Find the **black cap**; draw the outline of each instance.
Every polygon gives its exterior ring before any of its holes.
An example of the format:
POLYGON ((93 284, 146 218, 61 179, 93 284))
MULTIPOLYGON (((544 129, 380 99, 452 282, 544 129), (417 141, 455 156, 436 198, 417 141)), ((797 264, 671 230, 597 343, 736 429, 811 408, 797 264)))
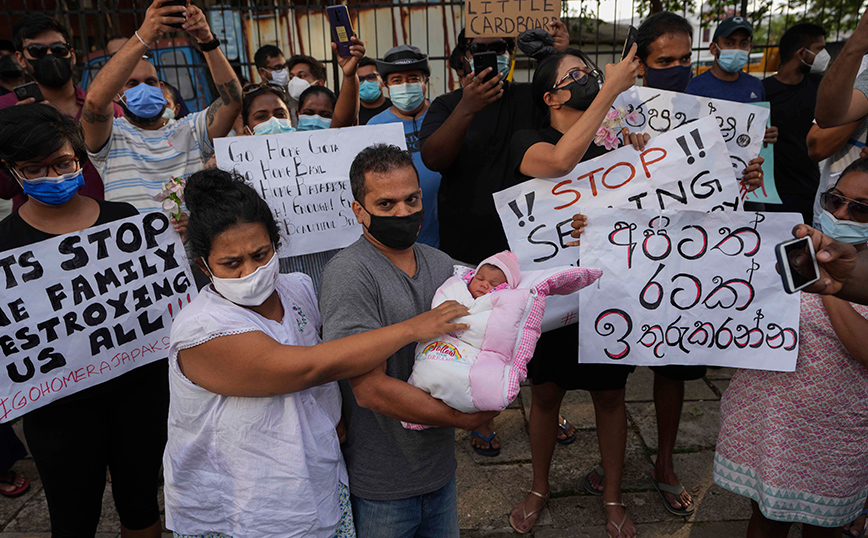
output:
POLYGON ((422 53, 419 48, 411 45, 399 45, 389 50, 384 56, 382 60, 376 60, 378 71, 383 80, 391 73, 413 70, 422 70, 426 75, 430 76, 430 69, 428 61, 428 56, 422 53))
POLYGON ((715 30, 711 41, 716 41, 718 37, 727 37, 736 31, 742 29, 746 30, 751 37, 753 36, 753 31, 752 26, 748 20, 740 16, 735 16, 726 19, 719 24, 715 30))

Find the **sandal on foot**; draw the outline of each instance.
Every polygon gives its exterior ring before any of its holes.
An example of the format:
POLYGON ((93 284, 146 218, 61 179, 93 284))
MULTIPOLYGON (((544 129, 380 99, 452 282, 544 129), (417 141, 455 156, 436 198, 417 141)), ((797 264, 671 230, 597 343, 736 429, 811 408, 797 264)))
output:
MULTIPOLYGON (((843 537, 850 538, 863 538, 868 530, 868 518, 866 518, 865 522, 861 530, 860 534, 854 536, 847 530, 842 530, 843 537)), ((856 518, 868 515, 868 509, 863 509, 860 513, 856 518)), ((853 530, 852 525, 850 530, 853 530)))
POLYGON ((565 436, 563 439, 556 437, 557 443, 563 445, 568 445, 573 443, 576 439, 576 434, 575 429, 572 435, 567 435, 567 428, 569 425, 569 423, 565 417, 559 416, 558 423, 558 427, 565 436))
POLYGON ((621 502, 604 502, 604 506, 619 506, 625 509, 624 515, 619 525, 612 520, 607 518, 607 527, 610 522, 616 529, 616 533, 614 537, 609 533, 607 528, 607 535, 611 538, 617 538, 617 536, 621 534, 621 531, 627 520, 627 516, 626 505, 621 502))
MULTIPOLYGON (((584 490, 592 495, 597 496, 603 495, 603 491, 595 489, 592 484, 590 480, 590 476, 591 472, 588 472, 585 476, 582 485, 584 490)), ((601 465, 597 464, 594 468, 601 480, 601 482, 604 477, 604 471, 601 465)))
MULTIPOLYGON (((12 490, 8 491, 0 490, 0 495, 10 498, 18 497, 26 493, 30 488, 30 484, 29 479, 23 478, 24 481, 22 485, 12 490)), ((11 477, 7 479, 0 478, 0 483, 14 486, 18 475, 15 471, 10 470, 7 474, 11 477)))
POLYGON ((665 493, 669 493, 678 498, 685 489, 683 485, 679 483, 675 487, 661 482, 656 481, 653 476, 649 474, 648 478, 658 492, 663 502, 665 508, 674 515, 679 516, 689 516, 695 511, 695 503, 691 502, 690 506, 686 508, 675 508, 666 498, 665 493))
POLYGON ((475 431, 470 431, 471 435, 476 437, 484 441, 488 444, 488 448, 479 447, 471 443, 473 450, 479 455, 487 457, 495 457, 499 455, 502 449, 498 448, 494 448, 491 442, 497 434, 493 431, 490 436, 486 437, 475 431))
POLYGON ((526 522, 530 518, 537 515, 537 519, 527 529, 523 531, 518 528, 511 513, 509 518, 509 522, 512 528, 519 534, 526 534, 531 530, 538 520, 542 509, 546 506, 549 495, 548 492, 544 495, 533 490, 529 490, 529 493, 543 499, 543 504, 537 509, 527 513, 524 499, 522 500, 521 505, 523 517, 523 521, 526 522))

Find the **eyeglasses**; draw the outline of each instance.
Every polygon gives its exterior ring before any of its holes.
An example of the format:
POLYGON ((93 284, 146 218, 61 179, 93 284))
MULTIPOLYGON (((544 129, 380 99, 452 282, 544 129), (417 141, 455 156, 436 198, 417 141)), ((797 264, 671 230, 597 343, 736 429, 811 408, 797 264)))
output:
POLYGON ((569 79, 571 79, 580 85, 584 85, 587 83, 591 76, 595 74, 596 70, 585 70, 578 68, 572 69, 554 84, 553 89, 557 89, 562 84, 569 79))
POLYGON ((472 55, 485 52, 494 52, 499 55, 506 53, 508 50, 508 44, 504 41, 495 41, 497 42, 487 43, 473 42, 468 45, 468 49, 472 55))
POLYGON ((372 73, 365 76, 361 76, 361 75, 358 76, 360 84, 361 82, 370 81, 378 81, 380 77, 381 76, 377 73, 372 73))
POLYGON ((868 222, 868 204, 844 197, 837 193, 832 191, 828 191, 820 195, 820 202, 824 209, 834 214, 846 203, 849 217, 852 221, 863 223, 868 222))
POLYGON ((48 170, 51 169, 59 176, 76 172, 80 169, 78 158, 66 158, 50 165, 38 165, 19 167, 17 169, 24 179, 36 179, 43 178, 48 176, 48 170))
POLYGON ((50 51, 52 55, 61 58, 65 58, 69 56, 72 50, 71 46, 65 43, 59 42, 47 46, 43 44, 31 44, 26 46, 25 48, 32 58, 37 60, 42 58, 50 51))

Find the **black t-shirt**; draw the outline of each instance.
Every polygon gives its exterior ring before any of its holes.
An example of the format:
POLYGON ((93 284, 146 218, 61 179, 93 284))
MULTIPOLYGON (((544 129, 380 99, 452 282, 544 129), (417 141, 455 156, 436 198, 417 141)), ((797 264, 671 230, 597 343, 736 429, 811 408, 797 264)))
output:
POLYGON ((809 157, 806 138, 813 124, 818 89, 821 78, 815 75, 806 75, 800 83, 795 85, 784 84, 774 77, 768 77, 762 81, 771 107, 771 125, 779 128, 778 142, 774 145, 774 168, 776 189, 781 193, 802 195, 806 197, 814 197, 819 184, 820 172, 817 164, 809 157))
POLYGON ((378 107, 374 108, 367 108, 361 105, 359 111, 359 125, 366 125, 371 118, 385 110, 389 109, 392 105, 391 99, 386 98, 383 104, 378 107))
MULTIPOLYGON (((509 144, 513 134, 520 130, 540 128, 544 117, 543 113, 534 103, 531 93, 531 85, 527 83, 504 83, 504 96, 476 114, 468 128, 458 154, 450 167, 443 171, 438 198, 438 210, 440 225, 440 249, 457 260, 474 264, 491 255, 509 247, 494 205, 492 194, 515 184, 508 165, 509 144)), ((423 142, 443 124, 459 103, 464 91, 460 89, 436 98, 427 112, 419 137, 423 142)))
MULTIPOLYGON (((516 133, 512 138, 510 146, 509 165, 509 170, 514 179, 513 184, 518 184, 533 178, 522 174, 519 170, 520 165, 528 149, 537 143, 544 142, 556 145, 564 134, 550 125, 540 129, 532 130, 523 130, 516 133)), ((582 162, 596 158, 608 152, 605 147, 599 146, 592 142, 579 162, 582 162)))

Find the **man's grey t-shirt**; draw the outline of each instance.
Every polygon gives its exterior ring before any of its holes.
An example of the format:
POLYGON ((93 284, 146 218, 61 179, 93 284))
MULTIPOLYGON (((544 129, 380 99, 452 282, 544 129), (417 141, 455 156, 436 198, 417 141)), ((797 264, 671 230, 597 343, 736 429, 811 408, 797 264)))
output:
MULTIPOLYGON (((328 341, 401 322, 429 310, 436 289, 452 275, 452 260, 445 253, 423 244, 414 244, 418 272, 411 277, 397 267, 368 241, 363 237, 333 257, 323 270, 319 303, 323 321, 323 340, 328 341)), ((342 380, 343 414, 347 424, 347 440, 343 447, 352 495, 371 500, 396 500, 434 492, 449 483, 455 473, 454 432, 453 428, 432 428, 420 431, 404 429, 399 421, 358 406, 348 382, 342 380)), ((415 343, 404 347, 387 360, 386 374, 406 382, 413 369, 415 343)))

